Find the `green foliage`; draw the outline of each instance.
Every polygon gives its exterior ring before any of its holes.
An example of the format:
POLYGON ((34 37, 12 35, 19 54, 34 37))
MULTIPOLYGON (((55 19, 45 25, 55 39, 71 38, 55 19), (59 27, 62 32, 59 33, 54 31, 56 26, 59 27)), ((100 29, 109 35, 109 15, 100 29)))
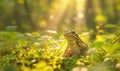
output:
POLYGON ((108 28, 117 28, 117 25, 111 24, 106 24, 105 27, 108 28))
POLYGON ((9 71, 7 70, 16 71, 35 71, 39 70, 44 71, 54 71, 52 70, 59 71, 68 71, 76 69, 76 66, 79 70, 83 71, 82 68, 84 68, 91 71, 99 71, 99 69, 103 71, 115 71, 120 70, 120 48, 119 42, 117 41, 113 44, 112 42, 117 39, 117 35, 113 34, 105 35, 97 35, 97 39, 93 42, 94 43, 90 42, 88 55, 84 56, 76 57, 78 56, 68 57, 64 57, 63 55, 66 48, 66 42, 63 37, 58 38, 60 39, 55 39, 52 37, 47 35, 41 36, 38 32, 28 33, 11 32, 7 32, 3 31, 4 32, 0 32, 0 70, 3 71, 9 71), (103 69, 100 68, 102 67, 103 69))

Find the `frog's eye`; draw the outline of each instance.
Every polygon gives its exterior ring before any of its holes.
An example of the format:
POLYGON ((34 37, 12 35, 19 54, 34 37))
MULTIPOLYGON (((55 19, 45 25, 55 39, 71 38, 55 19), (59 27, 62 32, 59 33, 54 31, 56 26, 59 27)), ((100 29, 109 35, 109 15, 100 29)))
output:
POLYGON ((71 33, 75 33, 75 31, 71 31, 71 33))

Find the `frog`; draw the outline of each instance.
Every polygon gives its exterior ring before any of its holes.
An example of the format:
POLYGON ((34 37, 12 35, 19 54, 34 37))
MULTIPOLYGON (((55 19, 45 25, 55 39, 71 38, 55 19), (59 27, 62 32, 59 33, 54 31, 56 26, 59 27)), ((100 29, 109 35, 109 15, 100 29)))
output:
POLYGON ((72 30, 73 31, 64 31, 64 36, 67 41, 67 45, 64 55, 67 56, 77 56, 86 55, 86 54, 88 50, 88 46, 79 36, 76 32, 72 30))

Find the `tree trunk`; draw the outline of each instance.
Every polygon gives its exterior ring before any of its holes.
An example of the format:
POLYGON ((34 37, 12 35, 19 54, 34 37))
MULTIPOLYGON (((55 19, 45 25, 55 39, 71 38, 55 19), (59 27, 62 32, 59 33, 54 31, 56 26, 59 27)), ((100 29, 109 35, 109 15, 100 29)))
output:
POLYGON ((33 31, 39 30, 38 29, 39 27, 37 25, 33 20, 30 9, 29 8, 27 0, 24 0, 24 6, 27 13, 28 19, 29 19, 29 23, 33 31))
POLYGON ((90 40, 95 40, 96 39, 96 35, 97 31, 96 28, 96 24, 94 20, 95 16, 95 13, 93 5, 92 0, 86 0, 86 4, 85 8, 86 6, 85 13, 85 21, 87 25, 88 29, 88 31, 89 29, 91 33, 90 40))

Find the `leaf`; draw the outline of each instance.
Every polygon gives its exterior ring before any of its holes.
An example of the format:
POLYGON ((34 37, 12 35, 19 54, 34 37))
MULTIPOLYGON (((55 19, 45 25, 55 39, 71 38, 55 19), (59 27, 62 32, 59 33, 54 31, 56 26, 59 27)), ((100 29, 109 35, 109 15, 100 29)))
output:
POLYGON ((106 24, 105 27, 108 28, 113 28, 117 27, 117 25, 111 24, 106 24))
POLYGON ((94 46, 96 47, 100 47, 103 46, 104 42, 98 41, 99 42, 95 42, 94 46))
POLYGON ((6 29, 8 31, 15 31, 17 28, 17 26, 7 26, 6 29))
POLYGON ((17 68, 14 66, 5 66, 4 69, 4 71, 17 71, 17 68))
POLYGON ((7 56, 9 60, 10 60, 16 57, 14 56, 16 55, 10 54, 8 55, 7 56))

